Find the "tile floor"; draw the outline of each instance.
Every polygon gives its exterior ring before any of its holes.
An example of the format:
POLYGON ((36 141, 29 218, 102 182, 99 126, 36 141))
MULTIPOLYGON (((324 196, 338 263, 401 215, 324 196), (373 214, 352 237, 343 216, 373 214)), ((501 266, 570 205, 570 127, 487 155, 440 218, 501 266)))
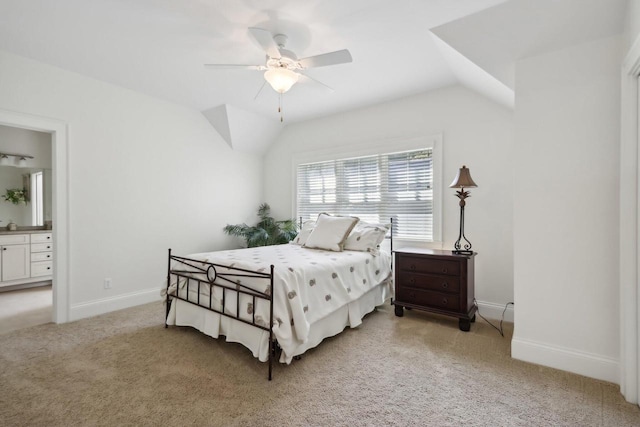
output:
POLYGON ((52 322, 52 288, 50 284, 49 285, 25 289, 0 292, 0 335, 15 330, 46 323, 52 322))

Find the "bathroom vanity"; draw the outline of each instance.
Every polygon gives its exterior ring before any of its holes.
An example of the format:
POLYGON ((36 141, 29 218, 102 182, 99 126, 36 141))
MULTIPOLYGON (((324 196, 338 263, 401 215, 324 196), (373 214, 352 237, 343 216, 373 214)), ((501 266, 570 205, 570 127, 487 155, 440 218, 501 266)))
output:
POLYGON ((53 235, 51 230, 33 229, 19 229, 15 231, 0 230, 0 287, 11 286, 51 280, 53 272, 53 235))

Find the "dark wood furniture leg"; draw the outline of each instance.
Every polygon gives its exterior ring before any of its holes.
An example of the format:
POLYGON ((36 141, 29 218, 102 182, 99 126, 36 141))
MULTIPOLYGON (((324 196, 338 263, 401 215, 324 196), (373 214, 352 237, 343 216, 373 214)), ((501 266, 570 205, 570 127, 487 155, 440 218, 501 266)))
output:
POLYGON ((470 323, 471 323, 470 319, 464 318, 460 318, 459 321, 459 328, 461 331, 468 332, 470 329, 470 323))
POLYGON ((398 317, 403 317, 404 313, 403 307, 399 305, 395 305, 394 311, 395 309, 395 315, 398 317))

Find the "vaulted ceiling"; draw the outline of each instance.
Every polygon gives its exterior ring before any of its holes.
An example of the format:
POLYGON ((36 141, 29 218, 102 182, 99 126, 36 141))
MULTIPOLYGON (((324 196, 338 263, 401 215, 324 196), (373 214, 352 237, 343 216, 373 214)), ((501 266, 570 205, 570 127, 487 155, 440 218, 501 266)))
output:
POLYGON ((0 5, 0 49, 202 111, 222 136, 235 148, 262 151, 281 129, 278 94, 267 85, 260 91, 264 81, 262 72, 251 70, 210 70, 203 67, 205 63, 265 64, 265 51, 249 36, 248 27, 259 27, 288 36, 287 48, 304 57, 347 48, 354 58, 352 63, 306 70, 309 76, 331 87, 333 91, 308 79, 303 79, 283 95, 284 125, 459 83, 506 105, 513 105, 513 62, 519 57, 598 37, 620 33, 627 0, 355 0, 28 0, 1 0, 0 5), (262 139, 246 133, 247 123, 254 124, 262 139))

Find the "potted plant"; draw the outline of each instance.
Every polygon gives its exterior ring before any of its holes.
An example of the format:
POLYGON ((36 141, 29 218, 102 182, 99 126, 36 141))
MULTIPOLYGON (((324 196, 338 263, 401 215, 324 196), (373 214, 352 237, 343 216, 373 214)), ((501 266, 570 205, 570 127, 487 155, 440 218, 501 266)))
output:
POLYGON ((270 216, 270 206, 266 203, 262 203, 258 209, 258 214, 260 221, 254 226, 250 226, 246 224, 228 225, 224 227, 225 234, 244 238, 248 247, 267 246, 287 243, 293 239, 297 234, 297 225, 294 219, 282 220, 278 221, 270 216))
POLYGON ((6 194, 2 196, 6 202, 8 201, 16 205, 22 203, 27 204, 27 193, 25 189, 7 189, 6 194))

